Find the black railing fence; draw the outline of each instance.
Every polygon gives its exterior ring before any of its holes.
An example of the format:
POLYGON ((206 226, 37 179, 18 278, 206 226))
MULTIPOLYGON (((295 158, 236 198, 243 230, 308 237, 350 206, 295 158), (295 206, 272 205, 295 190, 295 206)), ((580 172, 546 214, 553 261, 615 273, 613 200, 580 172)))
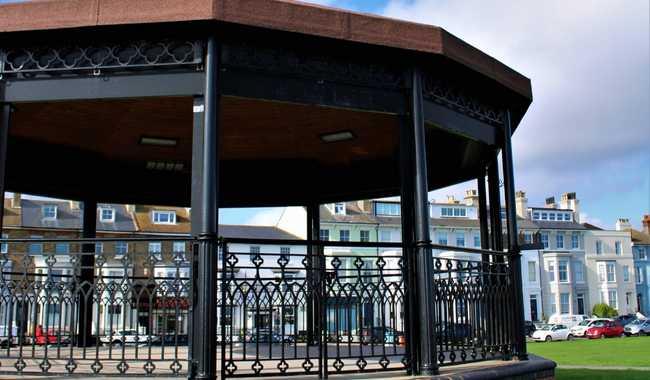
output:
MULTIPOLYGON (((192 251, 198 242, 187 238, 160 238, 126 239, 15 239, 2 241, 0 291, 0 372, 18 374, 93 374, 105 376, 150 375, 154 376, 187 375, 192 299, 192 251)), ((408 294, 404 279, 405 267, 401 243, 322 242, 297 240, 220 239, 218 256, 217 328, 218 364, 222 377, 274 376, 299 374, 326 377, 330 374, 408 369, 409 322, 405 313, 408 294)), ((513 352, 514 316, 510 309, 512 290, 511 270, 506 253, 469 248, 429 245, 434 262, 434 321, 437 358, 440 366, 508 356, 513 352)))

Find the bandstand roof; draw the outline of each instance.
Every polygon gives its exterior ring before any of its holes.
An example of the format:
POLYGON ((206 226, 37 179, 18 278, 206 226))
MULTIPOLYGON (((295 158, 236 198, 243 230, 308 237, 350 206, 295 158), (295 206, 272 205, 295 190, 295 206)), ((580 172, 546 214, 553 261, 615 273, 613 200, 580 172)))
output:
MULTIPOLYGON (((399 191, 399 129, 408 108, 403 71, 414 63, 426 67, 425 95, 430 190, 474 178, 482 164, 499 147, 500 119, 493 110, 511 109, 515 128, 532 102, 531 80, 440 28, 291 1, 267 0, 49 0, 0 5, 0 47, 7 51, 52 46, 61 57, 65 49, 56 44, 97 45, 155 39, 192 41, 213 32, 223 41, 220 102, 221 206, 301 205, 310 200, 333 201, 397 195, 399 191), (342 131, 351 132, 353 139, 334 143, 323 142, 323 135, 342 131)), ((66 70, 43 77, 0 68, 0 99, 16 106, 10 131, 7 190, 81 200, 92 192, 100 202, 189 205, 191 186, 193 95, 202 90, 201 59, 179 63, 156 78, 142 71, 89 64, 85 77, 69 78, 66 70), (169 138, 176 142, 173 147, 142 145, 143 137, 169 138), (172 170, 157 168, 164 163, 172 170)), ((199 42, 190 51, 200 56, 199 42)))

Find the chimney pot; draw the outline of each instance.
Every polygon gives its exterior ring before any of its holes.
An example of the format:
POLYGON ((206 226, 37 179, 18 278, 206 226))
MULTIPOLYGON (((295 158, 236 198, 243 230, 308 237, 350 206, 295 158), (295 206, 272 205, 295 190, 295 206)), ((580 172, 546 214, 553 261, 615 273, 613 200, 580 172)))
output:
POLYGON ((644 215, 642 222, 643 226, 643 230, 646 234, 650 234, 650 215, 644 215))

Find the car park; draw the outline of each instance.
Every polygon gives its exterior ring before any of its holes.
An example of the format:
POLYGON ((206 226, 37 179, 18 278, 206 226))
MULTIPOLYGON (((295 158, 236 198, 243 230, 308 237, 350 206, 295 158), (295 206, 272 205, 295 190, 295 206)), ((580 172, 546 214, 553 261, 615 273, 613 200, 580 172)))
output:
POLYGON ((545 341, 547 342, 561 340, 573 340, 573 334, 572 336, 569 329, 566 325, 558 324, 547 324, 539 327, 532 335, 532 339, 536 341, 545 341))
POLYGON ((593 339, 609 337, 620 337, 625 336, 623 326, 617 321, 597 321, 591 326, 587 329, 586 333, 586 337, 593 339))
POLYGON ((611 319, 599 318, 589 319, 581 321, 580 323, 570 328, 570 333, 575 337, 586 337, 586 333, 587 329, 595 324, 593 323, 599 322, 612 321, 611 319))
POLYGON ((624 327, 624 331, 626 336, 637 335, 646 335, 650 334, 650 319, 645 319, 643 320, 637 319, 628 324, 624 327))

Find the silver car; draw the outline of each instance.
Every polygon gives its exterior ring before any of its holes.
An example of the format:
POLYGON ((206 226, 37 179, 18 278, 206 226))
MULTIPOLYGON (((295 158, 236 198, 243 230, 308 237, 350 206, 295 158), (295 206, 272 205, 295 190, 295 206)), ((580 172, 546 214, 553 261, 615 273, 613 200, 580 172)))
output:
POLYGON ((640 320, 638 319, 631 322, 625 326, 624 330, 625 336, 638 335, 643 335, 650 334, 650 319, 640 320))

